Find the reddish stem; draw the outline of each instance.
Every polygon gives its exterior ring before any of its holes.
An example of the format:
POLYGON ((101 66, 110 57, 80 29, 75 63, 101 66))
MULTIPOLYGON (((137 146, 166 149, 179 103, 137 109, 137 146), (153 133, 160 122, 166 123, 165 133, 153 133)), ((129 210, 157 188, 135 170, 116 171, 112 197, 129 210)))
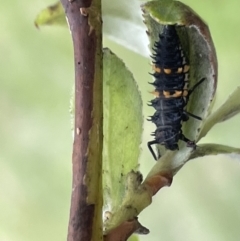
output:
POLYGON ((80 13, 80 8, 86 8, 90 6, 92 0, 78 0, 70 2, 69 0, 60 0, 65 10, 72 36, 74 50, 75 70, 75 119, 74 138, 72 162, 73 166, 73 176, 71 206, 67 241, 90 241, 93 235, 94 230, 93 229, 95 206, 94 204, 89 205, 87 202, 87 188, 85 180, 87 167, 89 160, 88 150, 89 142, 89 132, 93 124, 93 118, 92 114, 93 106, 93 94, 94 80, 95 60, 95 56, 97 45, 96 34, 93 30, 90 35, 89 32, 90 28, 88 22, 88 16, 84 15, 80 13))

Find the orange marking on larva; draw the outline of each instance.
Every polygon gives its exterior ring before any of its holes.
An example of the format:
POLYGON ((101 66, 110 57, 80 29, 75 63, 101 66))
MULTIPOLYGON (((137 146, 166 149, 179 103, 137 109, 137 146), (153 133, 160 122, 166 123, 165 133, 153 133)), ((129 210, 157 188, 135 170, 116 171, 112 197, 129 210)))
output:
POLYGON ((163 93, 164 97, 169 98, 170 96, 170 92, 168 91, 163 91, 163 93))
POLYGON ((189 65, 185 65, 184 67, 184 71, 183 72, 185 73, 189 71, 190 67, 189 65))
POLYGON ((174 93, 171 94, 169 91, 163 91, 163 96, 166 98, 175 98, 179 97, 183 96, 181 97, 186 97, 188 94, 188 90, 182 90, 184 91, 178 90, 180 91, 175 90, 174 93))
POLYGON ((176 73, 182 73, 183 72, 183 68, 181 67, 179 68, 178 68, 176 73))
POLYGON ((152 66, 152 67, 155 72, 160 73, 161 73, 161 68, 160 68, 155 65, 152 66))
POLYGON ((171 96, 174 97, 178 97, 182 96, 183 92, 184 91, 175 91, 175 93, 171 96))
POLYGON ((163 90, 164 95, 166 98, 170 98, 174 97, 174 98, 183 96, 183 91, 176 91, 178 90, 174 91, 174 93, 170 94, 170 92, 164 91, 163 90))
POLYGON ((188 90, 184 90, 182 96, 184 97, 188 96, 188 90))
POLYGON ((160 97, 160 93, 159 92, 154 90, 154 91, 149 92, 155 96, 155 97, 159 98, 160 97))
POLYGON ((173 70, 169 69, 165 69, 164 67, 164 73, 169 74, 171 74, 171 71, 173 70))

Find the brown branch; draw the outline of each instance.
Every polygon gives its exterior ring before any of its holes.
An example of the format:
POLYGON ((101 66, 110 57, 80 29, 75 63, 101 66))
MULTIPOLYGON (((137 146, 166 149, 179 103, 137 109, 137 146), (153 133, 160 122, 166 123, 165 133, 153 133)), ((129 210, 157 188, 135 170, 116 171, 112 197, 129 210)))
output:
MULTIPOLYGON (((72 162, 73 162, 73 173, 72 194, 69 225, 67 241, 85 241, 98 240, 92 237, 96 235, 96 227, 94 227, 96 220, 100 220, 99 209, 101 206, 101 199, 99 193, 101 190, 101 174, 97 173, 93 178, 89 170, 95 168, 101 172, 102 138, 102 65, 95 62, 101 61, 102 55, 101 29, 97 30, 91 25, 89 21, 92 16, 88 14, 87 9, 91 4, 91 0, 77 0, 73 1, 65 0, 60 0, 63 6, 66 14, 73 41, 75 66, 75 119, 74 138, 72 162), (84 14, 79 10, 84 8, 84 14), (88 183, 91 178, 91 184, 88 183), (92 191, 91 187, 95 188, 92 191), (98 198, 100 203, 97 203, 98 198)), ((101 14, 100 7, 97 12, 101 14)), ((100 227, 97 232, 102 228, 100 227)))
POLYGON ((162 188, 166 186, 170 186, 172 181, 172 172, 160 172, 146 178, 142 184, 142 175, 138 172, 131 171, 127 176, 125 197, 124 198, 122 204, 119 208, 115 213, 107 213, 104 224, 105 232, 104 241, 126 241, 133 233, 144 234, 148 234, 149 230, 138 222, 137 216, 146 206, 150 205, 152 201, 152 197, 162 188), (124 215, 121 217, 122 213, 124 215))
POLYGON ((104 236, 104 241, 127 241, 130 236, 134 233, 141 234, 148 234, 149 232, 149 230, 145 227, 140 224, 137 217, 132 220, 130 220, 125 222, 121 224, 110 232, 109 234, 104 236))

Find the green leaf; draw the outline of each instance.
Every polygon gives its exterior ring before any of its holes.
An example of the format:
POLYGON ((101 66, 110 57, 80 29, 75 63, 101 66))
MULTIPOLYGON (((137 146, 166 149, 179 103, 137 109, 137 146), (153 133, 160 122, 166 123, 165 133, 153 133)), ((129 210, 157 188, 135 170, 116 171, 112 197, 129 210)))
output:
POLYGON ((138 160, 140 151, 139 147, 141 140, 143 119, 142 112, 142 104, 141 97, 139 93, 137 85, 131 73, 120 59, 108 49, 104 49, 104 74, 103 72, 104 80, 103 90, 104 102, 104 136, 103 159, 103 178, 104 200, 105 211, 114 212, 122 202, 124 196, 125 188, 126 174, 133 170, 138 170, 138 160))
MULTIPOLYGON (((114 212, 109 215, 108 219, 105 220, 104 225, 104 233, 107 234, 113 232, 125 223, 129 221, 132 222, 144 208, 150 204, 152 200, 152 191, 145 186, 141 186, 142 176, 140 172, 131 171, 126 175, 125 182, 125 191, 124 196, 121 203, 114 212)), ((140 234, 145 234, 149 233, 149 230, 141 225, 141 228, 135 231, 140 234)))
MULTIPOLYGON (((214 97, 217 83, 217 61, 216 54, 208 26, 204 22, 192 9, 180 2, 169 0, 161 0, 157 1, 151 1, 141 6, 144 13, 145 23, 147 25, 150 42, 150 48, 152 51, 153 44, 157 41, 159 41, 159 35, 162 31, 165 24, 173 24, 180 27, 176 27, 183 50, 189 61, 190 65, 189 89, 204 78, 206 80, 197 87, 191 95, 187 107, 188 112, 200 117, 204 120, 209 114, 211 107, 211 103, 214 97)), ((197 140, 200 131, 202 127, 202 121, 190 117, 189 121, 183 122, 182 130, 185 136, 191 140, 197 140)), ((182 158, 187 160, 192 150, 181 141, 179 145, 182 158)), ((163 153, 162 147, 159 147, 163 153)))
POLYGON ((124 1, 114 0, 103 0, 103 23, 104 21, 103 28, 104 36, 117 43, 122 45, 124 47, 132 50, 141 55, 145 56, 149 56, 149 52, 147 46, 147 37, 145 33, 145 27, 142 22, 142 18, 139 12, 139 7, 140 3, 139 0, 133 0, 129 1, 123 0, 124 1))
POLYGON ((240 87, 236 87, 238 88, 233 92, 222 106, 208 117, 205 122, 198 139, 199 140, 204 137, 215 124, 225 121, 229 119, 234 116, 240 112, 240 87))
POLYGON ((37 16, 34 23, 35 23, 36 28, 37 27, 45 25, 60 25, 67 26, 64 10, 60 2, 57 2, 57 3, 48 7, 40 12, 37 16))

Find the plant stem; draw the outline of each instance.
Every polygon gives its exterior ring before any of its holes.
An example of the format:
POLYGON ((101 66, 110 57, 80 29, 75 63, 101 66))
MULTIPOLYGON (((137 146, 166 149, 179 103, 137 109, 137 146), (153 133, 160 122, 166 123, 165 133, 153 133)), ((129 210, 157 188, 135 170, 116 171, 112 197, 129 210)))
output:
POLYGON ((70 2, 69 0, 60 0, 64 8, 72 36, 74 50, 75 70, 75 118, 74 137, 72 161, 73 167, 72 193, 70 215, 67 241, 81 241, 102 240, 102 234, 101 228, 102 224, 102 192, 101 188, 102 184, 101 176, 102 164, 102 76, 102 34, 100 16, 101 18, 101 4, 100 0, 95 0, 95 5, 92 9, 94 2, 87 0, 78 0, 70 2))

